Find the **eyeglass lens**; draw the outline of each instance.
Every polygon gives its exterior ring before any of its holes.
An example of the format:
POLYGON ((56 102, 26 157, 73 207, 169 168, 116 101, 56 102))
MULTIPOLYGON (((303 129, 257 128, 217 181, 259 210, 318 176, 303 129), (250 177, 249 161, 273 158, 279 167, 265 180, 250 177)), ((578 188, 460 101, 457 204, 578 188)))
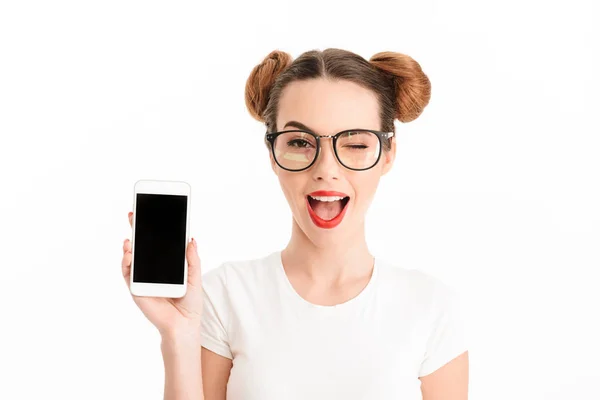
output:
MULTIPOLYGON (((339 136, 336 142, 335 151, 341 164, 352 169, 364 169, 372 167, 378 160, 381 149, 380 141, 377 135, 369 131, 357 130, 346 132, 339 136)), ((315 137, 307 132, 297 131, 291 131, 279 135, 276 139, 274 145, 274 151, 276 160, 282 167, 292 170, 297 170, 304 169, 313 162, 317 153, 317 142, 315 137)))

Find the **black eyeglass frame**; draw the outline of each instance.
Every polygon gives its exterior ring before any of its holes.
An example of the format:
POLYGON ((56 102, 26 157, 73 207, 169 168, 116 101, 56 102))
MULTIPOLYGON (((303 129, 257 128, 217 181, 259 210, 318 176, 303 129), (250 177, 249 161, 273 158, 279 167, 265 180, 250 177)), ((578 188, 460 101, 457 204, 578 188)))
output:
POLYGON ((383 149, 383 141, 391 138, 396 134, 393 132, 386 132, 368 129, 359 128, 344 130, 333 135, 317 135, 314 133, 306 130, 298 129, 294 129, 275 132, 265 134, 265 140, 269 143, 273 157, 279 167, 285 170, 293 172, 299 172, 310 168, 317 161, 321 148, 320 138, 331 138, 334 152, 337 160, 342 166, 350 170, 357 171, 364 171, 373 168, 380 160, 383 149), (341 161, 337 151, 336 143, 340 136, 348 132, 365 131, 373 133, 378 137, 379 143, 379 153, 376 161, 369 168, 351 168, 347 166, 341 161), (315 138, 317 145, 316 153, 312 162, 306 167, 299 169, 290 169, 283 166, 279 163, 275 154, 274 147, 276 138, 282 134, 292 132, 296 132, 305 133, 311 135, 315 138))

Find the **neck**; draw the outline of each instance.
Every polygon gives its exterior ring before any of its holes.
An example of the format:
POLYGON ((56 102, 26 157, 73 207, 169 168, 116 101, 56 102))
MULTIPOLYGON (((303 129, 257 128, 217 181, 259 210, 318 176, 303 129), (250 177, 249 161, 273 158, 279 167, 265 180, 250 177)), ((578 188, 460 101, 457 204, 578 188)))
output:
POLYGON ((373 264, 373 257, 370 253, 366 242, 364 224, 354 231, 342 238, 338 238, 334 241, 323 243, 314 243, 300 228, 293 219, 291 240, 282 252, 282 260, 287 273, 302 275, 309 280, 321 282, 326 284, 340 283, 347 280, 351 280, 368 275, 372 272, 373 264))

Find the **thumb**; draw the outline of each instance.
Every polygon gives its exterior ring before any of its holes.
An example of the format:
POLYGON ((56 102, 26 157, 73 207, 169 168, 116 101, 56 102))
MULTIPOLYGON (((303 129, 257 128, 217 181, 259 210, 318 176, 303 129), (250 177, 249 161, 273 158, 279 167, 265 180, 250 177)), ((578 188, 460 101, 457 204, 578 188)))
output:
POLYGON ((200 287, 201 283, 201 271, 200 260, 199 256, 197 252, 197 243, 193 237, 192 239, 188 244, 186 252, 186 256, 188 264, 188 281, 194 286, 200 287))

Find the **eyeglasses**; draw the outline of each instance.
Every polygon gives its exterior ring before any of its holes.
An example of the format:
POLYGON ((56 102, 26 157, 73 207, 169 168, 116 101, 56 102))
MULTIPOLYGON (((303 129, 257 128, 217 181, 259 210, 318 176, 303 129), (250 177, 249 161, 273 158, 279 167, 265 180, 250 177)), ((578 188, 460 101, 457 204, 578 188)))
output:
POLYGON ((289 130, 271 133, 266 133, 265 138, 270 144, 275 161, 283 169, 296 172, 308 169, 315 163, 320 151, 322 138, 331 138, 335 155, 340 164, 346 168, 356 171, 368 170, 376 165, 381 157, 382 147, 382 142, 392 137, 395 132, 383 132, 365 129, 349 129, 330 136, 319 136, 309 131, 301 130, 289 130))

